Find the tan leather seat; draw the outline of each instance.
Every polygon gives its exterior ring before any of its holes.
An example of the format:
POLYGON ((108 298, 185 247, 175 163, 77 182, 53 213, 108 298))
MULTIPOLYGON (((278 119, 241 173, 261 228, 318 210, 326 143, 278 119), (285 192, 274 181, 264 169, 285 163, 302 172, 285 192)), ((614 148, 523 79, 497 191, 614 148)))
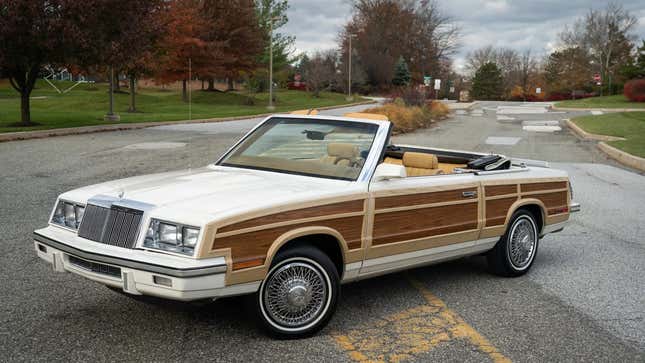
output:
POLYGON ((327 147, 327 155, 322 157, 321 160, 324 163, 337 165, 344 166, 351 166, 355 164, 359 155, 359 150, 358 146, 347 143, 329 143, 327 147))
POLYGON ((430 176, 444 173, 438 166, 438 159, 436 155, 416 152, 405 152, 403 155, 403 165, 405 166, 407 175, 412 177, 417 176, 430 176))
POLYGON ((397 165, 403 165, 403 163, 402 159, 399 159, 391 157, 386 157, 383 162, 385 163, 397 165))

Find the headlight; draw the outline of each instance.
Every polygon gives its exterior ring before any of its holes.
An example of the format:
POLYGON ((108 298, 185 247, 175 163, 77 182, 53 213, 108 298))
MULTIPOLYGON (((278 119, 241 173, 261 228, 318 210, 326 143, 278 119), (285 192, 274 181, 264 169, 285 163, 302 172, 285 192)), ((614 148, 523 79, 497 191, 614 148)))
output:
POLYGON ((60 200, 56 206, 54 213, 52 217, 51 222, 55 224, 76 230, 79 226, 83 217, 84 213, 85 206, 80 204, 60 200))
POLYGON ((145 247, 179 253, 192 256, 198 240, 200 229, 198 228, 152 219, 147 231, 144 243, 145 247))

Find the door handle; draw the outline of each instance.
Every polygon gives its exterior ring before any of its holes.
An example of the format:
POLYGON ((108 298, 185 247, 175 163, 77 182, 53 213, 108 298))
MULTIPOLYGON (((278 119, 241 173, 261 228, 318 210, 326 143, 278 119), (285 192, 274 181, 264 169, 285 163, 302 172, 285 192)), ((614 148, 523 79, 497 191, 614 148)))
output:
POLYGON ((466 191, 461 193, 464 198, 475 198, 477 196, 477 192, 475 191, 466 191))

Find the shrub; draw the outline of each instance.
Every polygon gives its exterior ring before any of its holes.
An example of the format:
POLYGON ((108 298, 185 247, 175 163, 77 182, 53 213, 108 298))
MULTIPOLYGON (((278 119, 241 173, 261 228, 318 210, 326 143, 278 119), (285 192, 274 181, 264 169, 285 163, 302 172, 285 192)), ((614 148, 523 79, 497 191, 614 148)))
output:
POLYGON ((430 117, 425 113, 421 107, 413 107, 403 106, 392 103, 388 103, 383 106, 372 108, 362 112, 386 115, 393 125, 393 131, 399 133, 411 132, 417 129, 425 126, 430 123, 430 117))
POLYGON ((422 107, 414 106, 407 106, 395 103, 388 103, 383 106, 370 109, 363 111, 367 113, 373 113, 386 115, 393 125, 393 132, 400 133, 412 132, 420 128, 425 128, 430 126, 432 121, 444 118, 449 112, 449 107, 442 102, 432 101, 422 107))
POLYGON ((635 79, 627 82, 624 86, 624 94, 626 98, 633 102, 645 102, 645 79, 635 79))
POLYGON ((406 87, 400 88, 394 92, 394 94, 390 97, 393 99, 402 99, 406 106, 423 106, 426 100, 426 96, 425 92, 417 87, 409 86, 411 87, 406 87))
POLYGON ((430 112, 430 116, 432 120, 436 120, 445 118, 450 112, 450 110, 449 106, 442 102, 438 101, 430 101, 430 103, 425 107, 429 108, 430 112))

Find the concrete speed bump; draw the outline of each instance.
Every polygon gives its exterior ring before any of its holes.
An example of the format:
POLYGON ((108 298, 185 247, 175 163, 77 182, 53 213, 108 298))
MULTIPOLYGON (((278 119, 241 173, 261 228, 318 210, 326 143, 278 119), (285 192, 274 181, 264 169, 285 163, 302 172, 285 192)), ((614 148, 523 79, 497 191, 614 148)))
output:
POLYGON ((498 106, 497 110, 497 114, 540 114, 548 112, 548 108, 544 106, 498 106))
POLYGON ((551 126, 535 125, 533 126, 523 126, 523 130, 525 131, 534 132, 545 132, 549 133, 561 131, 562 130, 560 126, 551 126))
POLYGON ((560 126, 560 121, 554 120, 549 120, 547 121, 524 121, 522 122, 522 126, 560 126))

